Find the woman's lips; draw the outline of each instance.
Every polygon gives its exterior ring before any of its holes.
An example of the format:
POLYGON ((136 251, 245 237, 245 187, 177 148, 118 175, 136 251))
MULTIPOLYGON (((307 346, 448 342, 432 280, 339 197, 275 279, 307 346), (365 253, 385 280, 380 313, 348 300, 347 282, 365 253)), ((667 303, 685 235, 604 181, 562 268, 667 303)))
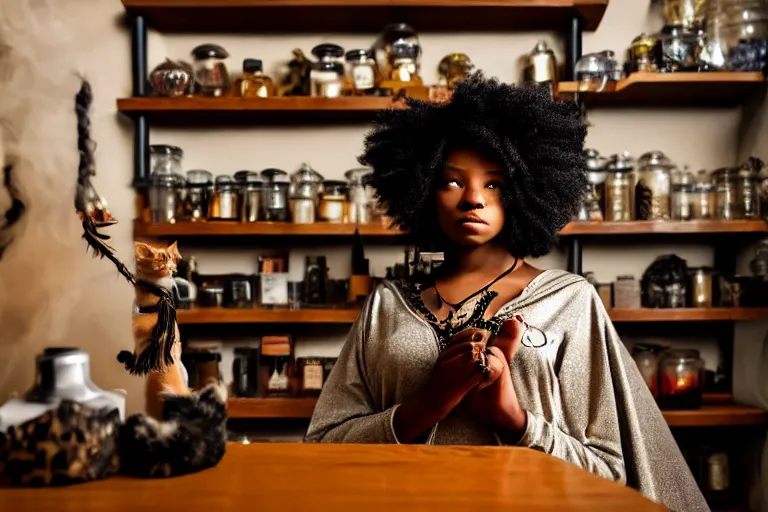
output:
POLYGON ((468 216, 464 217, 459 220, 459 224, 465 225, 468 224, 477 224, 486 225, 488 224, 484 220, 479 217, 473 216, 468 216))

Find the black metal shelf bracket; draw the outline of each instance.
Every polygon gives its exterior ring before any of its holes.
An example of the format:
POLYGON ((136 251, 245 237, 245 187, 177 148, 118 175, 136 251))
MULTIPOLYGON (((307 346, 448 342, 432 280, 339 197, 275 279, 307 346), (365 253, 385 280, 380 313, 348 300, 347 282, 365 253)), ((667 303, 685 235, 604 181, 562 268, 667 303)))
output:
POLYGON ((568 271, 580 275, 582 274, 582 242, 580 238, 574 236, 569 238, 568 257, 568 271))
POLYGON ((566 52, 565 81, 571 81, 575 80, 575 65, 582 56, 582 46, 583 26, 581 17, 577 14, 574 14, 570 21, 569 28, 566 40, 566 52))
MULTIPOLYGON (((138 15, 132 18, 131 48, 132 58, 132 91, 134 97, 142 97, 147 95, 147 27, 145 17, 138 15)), ((134 126, 134 168, 133 187, 140 188, 146 186, 149 178, 149 124, 146 115, 140 114, 133 118, 134 126)))

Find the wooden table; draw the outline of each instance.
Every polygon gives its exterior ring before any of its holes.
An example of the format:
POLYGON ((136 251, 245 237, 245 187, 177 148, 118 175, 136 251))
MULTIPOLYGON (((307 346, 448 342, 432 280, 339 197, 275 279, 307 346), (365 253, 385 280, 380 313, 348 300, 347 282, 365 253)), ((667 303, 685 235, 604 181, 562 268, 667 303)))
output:
POLYGON ((629 512, 665 510, 627 487, 605 480, 550 456, 525 448, 477 447, 438 447, 389 445, 229 444, 226 456, 216 468, 188 476, 161 480, 146 480, 116 477, 96 482, 63 488, 30 489, 10 488, 0 489, 0 511, 17 512, 27 511, 118 512, 155 511, 170 512, 271 511, 290 512, 299 511, 370 512, 382 510, 398 512, 433 510, 437 512, 466 511, 574 511, 619 510, 629 512))

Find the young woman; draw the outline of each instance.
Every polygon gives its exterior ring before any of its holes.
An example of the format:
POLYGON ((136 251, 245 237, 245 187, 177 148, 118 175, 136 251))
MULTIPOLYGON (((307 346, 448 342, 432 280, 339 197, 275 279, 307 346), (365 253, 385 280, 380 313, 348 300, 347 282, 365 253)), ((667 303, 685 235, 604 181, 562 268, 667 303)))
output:
POLYGON ((560 229, 573 217, 586 187, 583 148, 586 131, 576 104, 551 100, 543 90, 505 85, 477 74, 458 85, 450 102, 441 106, 410 100, 410 109, 385 112, 380 127, 369 135, 361 162, 373 168, 373 183, 396 224, 410 232, 419 244, 445 253, 445 263, 430 277, 383 284, 371 294, 353 328, 320 397, 306 437, 309 442, 471 444, 526 446, 556 456, 601 476, 628 484, 675 511, 709 510, 647 386, 614 329, 593 287, 580 277, 560 270, 539 270, 524 260, 548 253, 560 229), (470 328, 483 329, 496 335, 487 349, 470 328))

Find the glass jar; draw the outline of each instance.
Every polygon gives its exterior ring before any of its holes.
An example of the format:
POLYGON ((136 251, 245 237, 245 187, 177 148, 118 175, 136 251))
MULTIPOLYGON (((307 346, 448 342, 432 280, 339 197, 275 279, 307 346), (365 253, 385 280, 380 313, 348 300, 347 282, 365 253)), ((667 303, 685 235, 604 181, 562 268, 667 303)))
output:
POLYGON ((311 97, 317 97, 337 98, 341 97, 344 73, 344 67, 342 63, 339 59, 344 55, 344 51, 342 47, 334 44, 321 44, 316 46, 312 49, 312 53, 319 61, 312 63, 312 68, 310 73, 311 89, 311 97))
POLYGON ((656 37, 657 41, 654 52, 656 59, 656 66, 659 71, 673 72, 698 71, 700 66, 700 55, 706 43, 704 29, 686 28, 681 25, 665 25, 656 37))
POLYGON ((229 56, 228 52, 221 46, 214 44, 204 44, 194 48, 191 53, 194 60, 194 64, 195 78, 197 86, 196 90, 202 95, 207 96, 219 97, 227 93, 230 87, 230 79, 226 64, 226 60, 229 56))
POLYGON ((737 171, 738 179, 738 185, 737 196, 740 202, 740 208, 743 214, 743 218, 753 220, 760 219, 760 204, 758 175, 756 171, 748 165, 744 165, 737 171))
POLYGON ((360 168, 358 169, 352 169, 345 172, 345 178, 347 179, 349 188, 349 222, 357 224, 367 224, 371 222, 372 210, 371 198, 368 190, 366 186, 366 182, 372 171, 370 168, 360 168))
POLYGON ((347 206, 347 183, 340 181, 328 180, 323 183, 323 191, 320 198, 318 210, 318 219, 321 221, 336 223, 341 223, 345 221, 347 206))
POLYGON ((291 198, 300 196, 303 197, 310 192, 305 188, 311 185, 311 194, 304 198, 312 198, 316 209, 319 199, 319 194, 322 187, 323 176, 306 163, 302 163, 300 167, 290 176, 291 184, 289 194, 291 198), (300 194, 297 189, 304 186, 305 190, 300 194))
POLYGON ((356 94, 363 95, 374 90, 376 86, 377 71, 373 51, 365 49, 355 49, 347 52, 345 57, 347 62, 351 79, 352 89, 356 94))
POLYGON ((671 178, 674 165, 661 151, 652 151, 642 155, 637 162, 639 170, 637 183, 635 189, 636 220, 669 220, 671 207, 671 178))
POLYGON ((634 221, 635 208, 634 203, 635 179, 634 165, 628 152, 624 152, 620 155, 613 155, 606 166, 608 173, 605 185, 606 199, 605 220, 614 222, 634 221))
POLYGON ((243 72, 240 82, 239 91, 241 97, 254 98, 266 98, 275 96, 275 86, 271 77, 263 73, 263 64, 261 60, 257 59, 244 59, 242 68, 243 72))
POLYGON ((663 409, 697 409, 701 407, 704 379, 704 363, 697 350, 690 349, 666 350, 661 358, 659 370, 660 387, 659 406, 663 409))
POLYGON ((240 198, 240 220, 243 222, 257 222, 260 218, 260 206, 263 193, 263 183, 259 174, 251 171, 246 171, 246 173, 239 176, 240 198))
POLYGON ((203 170, 189 170, 186 176, 186 196, 184 202, 184 216, 186 220, 194 222, 197 221, 206 221, 208 206, 211 196, 211 188, 213 184, 213 177, 210 172, 203 170))
POLYGON ((183 151, 179 147, 168 145, 151 145, 150 150, 150 162, 152 170, 150 177, 149 200, 150 218, 152 223, 174 223, 182 214, 182 203, 185 195, 184 190, 185 181, 180 169, 183 157, 183 151))
POLYGON ((316 201, 318 200, 317 183, 313 181, 302 181, 293 186, 290 201, 290 207, 292 222, 298 224, 310 224, 315 222, 316 218, 315 212, 316 208, 316 201))
POLYGON ((633 40, 630 47, 629 60, 629 72, 657 72, 656 62, 653 56, 653 51, 656 41, 654 38, 644 33, 642 33, 633 40))
POLYGON ((263 183, 263 194, 261 202, 261 219, 265 221, 278 222, 287 222, 289 219, 289 195, 290 181, 287 172, 279 169, 270 168, 261 171, 261 176, 263 183))
POLYGON ((167 145, 150 145, 150 162, 152 173, 165 174, 174 174, 182 176, 182 170, 183 150, 177 146, 167 145))
POLYGON ((410 83, 414 85, 421 85, 420 70, 421 47, 417 33, 412 27, 404 23, 390 24, 384 28, 376 46, 378 66, 384 79, 389 81, 410 83))
POLYGON ((695 183, 693 185, 693 218, 698 220, 702 219, 706 220, 715 218, 714 210, 715 204, 714 186, 710 173, 705 170, 700 170, 697 174, 695 183))
POLYGON ((724 220, 730 220, 741 219, 743 215, 743 207, 739 199, 738 188, 739 190, 738 175, 738 170, 733 168, 722 168, 713 172, 714 183, 715 187, 715 217, 724 220))
POLYGON ((239 201, 237 186, 235 181, 231 176, 225 175, 220 175, 215 178, 213 194, 210 203, 208 211, 208 220, 237 220, 239 215, 239 210, 238 205, 239 201))
POLYGON ((699 268, 689 268, 691 282, 690 286, 691 294, 690 307, 699 308, 713 307, 714 280, 715 272, 712 268, 705 267, 699 268))
POLYGON ((680 25, 686 28, 698 28, 703 24, 706 4, 705 0, 664 0, 663 6, 664 8, 664 19, 666 25, 680 25))
POLYGON ((581 92, 601 92, 610 86, 616 85, 613 83, 621 77, 617 77, 616 62, 613 58, 613 52, 608 51, 606 52, 592 53, 583 55, 577 62, 574 69, 575 78, 578 82, 578 90, 581 92))
POLYGON ((605 168, 607 159, 601 156, 597 150, 593 149, 585 149, 587 181, 588 181, 587 190, 583 204, 579 211, 582 217, 578 220, 603 221, 604 219, 603 213, 605 198, 605 184, 608 174, 605 168))
POLYGON ((763 0, 710 0, 707 15, 707 28, 710 41, 707 47, 708 53, 717 55, 723 60, 726 68, 735 71, 762 71, 768 64, 768 4, 763 0))
POLYGON ((692 219, 694 215, 694 182, 693 175, 685 168, 683 171, 674 173, 672 177, 672 219, 679 221, 687 221, 692 219))
POLYGON ((655 345, 637 344, 633 346, 631 354, 642 376, 654 398, 658 399, 659 354, 661 347, 655 345))

